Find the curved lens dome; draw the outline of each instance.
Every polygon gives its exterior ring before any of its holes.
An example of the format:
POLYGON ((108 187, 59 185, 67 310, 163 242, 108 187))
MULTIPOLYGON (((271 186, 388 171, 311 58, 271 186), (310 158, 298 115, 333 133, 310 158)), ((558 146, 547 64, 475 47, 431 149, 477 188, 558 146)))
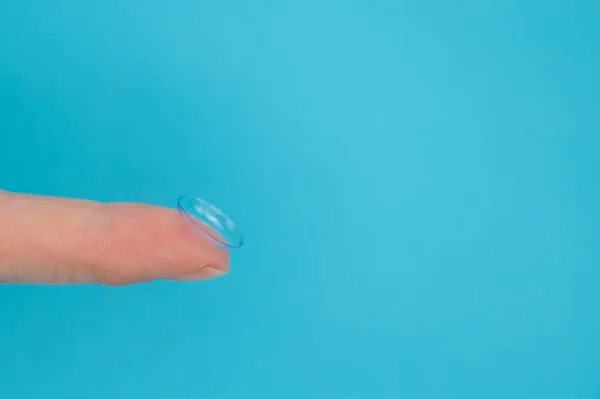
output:
POLYGON ((243 238, 241 234, 237 229, 235 223, 224 213, 216 207, 208 202, 199 198, 187 195, 182 195, 178 201, 178 211, 186 223, 192 230, 195 234, 212 245, 220 249, 229 250, 241 248, 243 244, 243 238))

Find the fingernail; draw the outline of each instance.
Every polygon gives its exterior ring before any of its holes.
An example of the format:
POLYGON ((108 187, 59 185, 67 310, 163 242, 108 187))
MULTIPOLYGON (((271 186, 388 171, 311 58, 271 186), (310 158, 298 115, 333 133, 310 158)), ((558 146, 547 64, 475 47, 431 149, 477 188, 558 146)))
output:
POLYGON ((206 266, 198 270, 181 274, 168 278, 169 280, 180 281, 196 281, 210 279, 219 277, 228 273, 226 272, 210 266, 206 266))

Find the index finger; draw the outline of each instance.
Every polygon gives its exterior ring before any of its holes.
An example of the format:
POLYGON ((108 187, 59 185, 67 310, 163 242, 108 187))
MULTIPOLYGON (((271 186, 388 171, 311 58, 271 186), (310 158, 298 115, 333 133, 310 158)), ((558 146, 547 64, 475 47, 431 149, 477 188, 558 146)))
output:
POLYGON ((3 192, 0 196, 0 282, 9 283, 65 284, 84 283, 97 283, 109 285, 123 285, 159 279, 184 280, 200 280, 223 275, 229 271, 229 257, 227 252, 218 250, 193 234, 175 210, 158 206, 129 203, 111 203, 107 204, 91 201, 38 196, 3 192))

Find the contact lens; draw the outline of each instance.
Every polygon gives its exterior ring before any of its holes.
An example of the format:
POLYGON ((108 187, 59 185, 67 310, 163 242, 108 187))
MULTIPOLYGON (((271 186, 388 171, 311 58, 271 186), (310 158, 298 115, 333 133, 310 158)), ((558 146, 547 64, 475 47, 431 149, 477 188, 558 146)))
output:
POLYGON ((177 208, 179 213, 184 220, 186 224, 196 235, 217 248, 223 250, 229 250, 242 248, 243 242, 243 237, 232 220, 224 213, 215 206, 206 201, 196 197, 188 195, 179 196, 177 208))

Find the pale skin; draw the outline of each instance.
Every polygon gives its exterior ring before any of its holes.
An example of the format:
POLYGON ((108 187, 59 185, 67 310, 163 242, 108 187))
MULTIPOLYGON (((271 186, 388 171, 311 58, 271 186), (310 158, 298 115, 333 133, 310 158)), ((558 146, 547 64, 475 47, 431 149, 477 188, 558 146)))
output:
POLYGON ((159 279, 185 281, 203 280, 220 276, 229 272, 229 257, 227 252, 216 249, 193 234, 187 227, 176 210, 157 206, 131 203, 101 203, 93 201, 58 198, 6 192, 0 190, 0 284, 98 284, 118 286, 151 281, 159 279))

